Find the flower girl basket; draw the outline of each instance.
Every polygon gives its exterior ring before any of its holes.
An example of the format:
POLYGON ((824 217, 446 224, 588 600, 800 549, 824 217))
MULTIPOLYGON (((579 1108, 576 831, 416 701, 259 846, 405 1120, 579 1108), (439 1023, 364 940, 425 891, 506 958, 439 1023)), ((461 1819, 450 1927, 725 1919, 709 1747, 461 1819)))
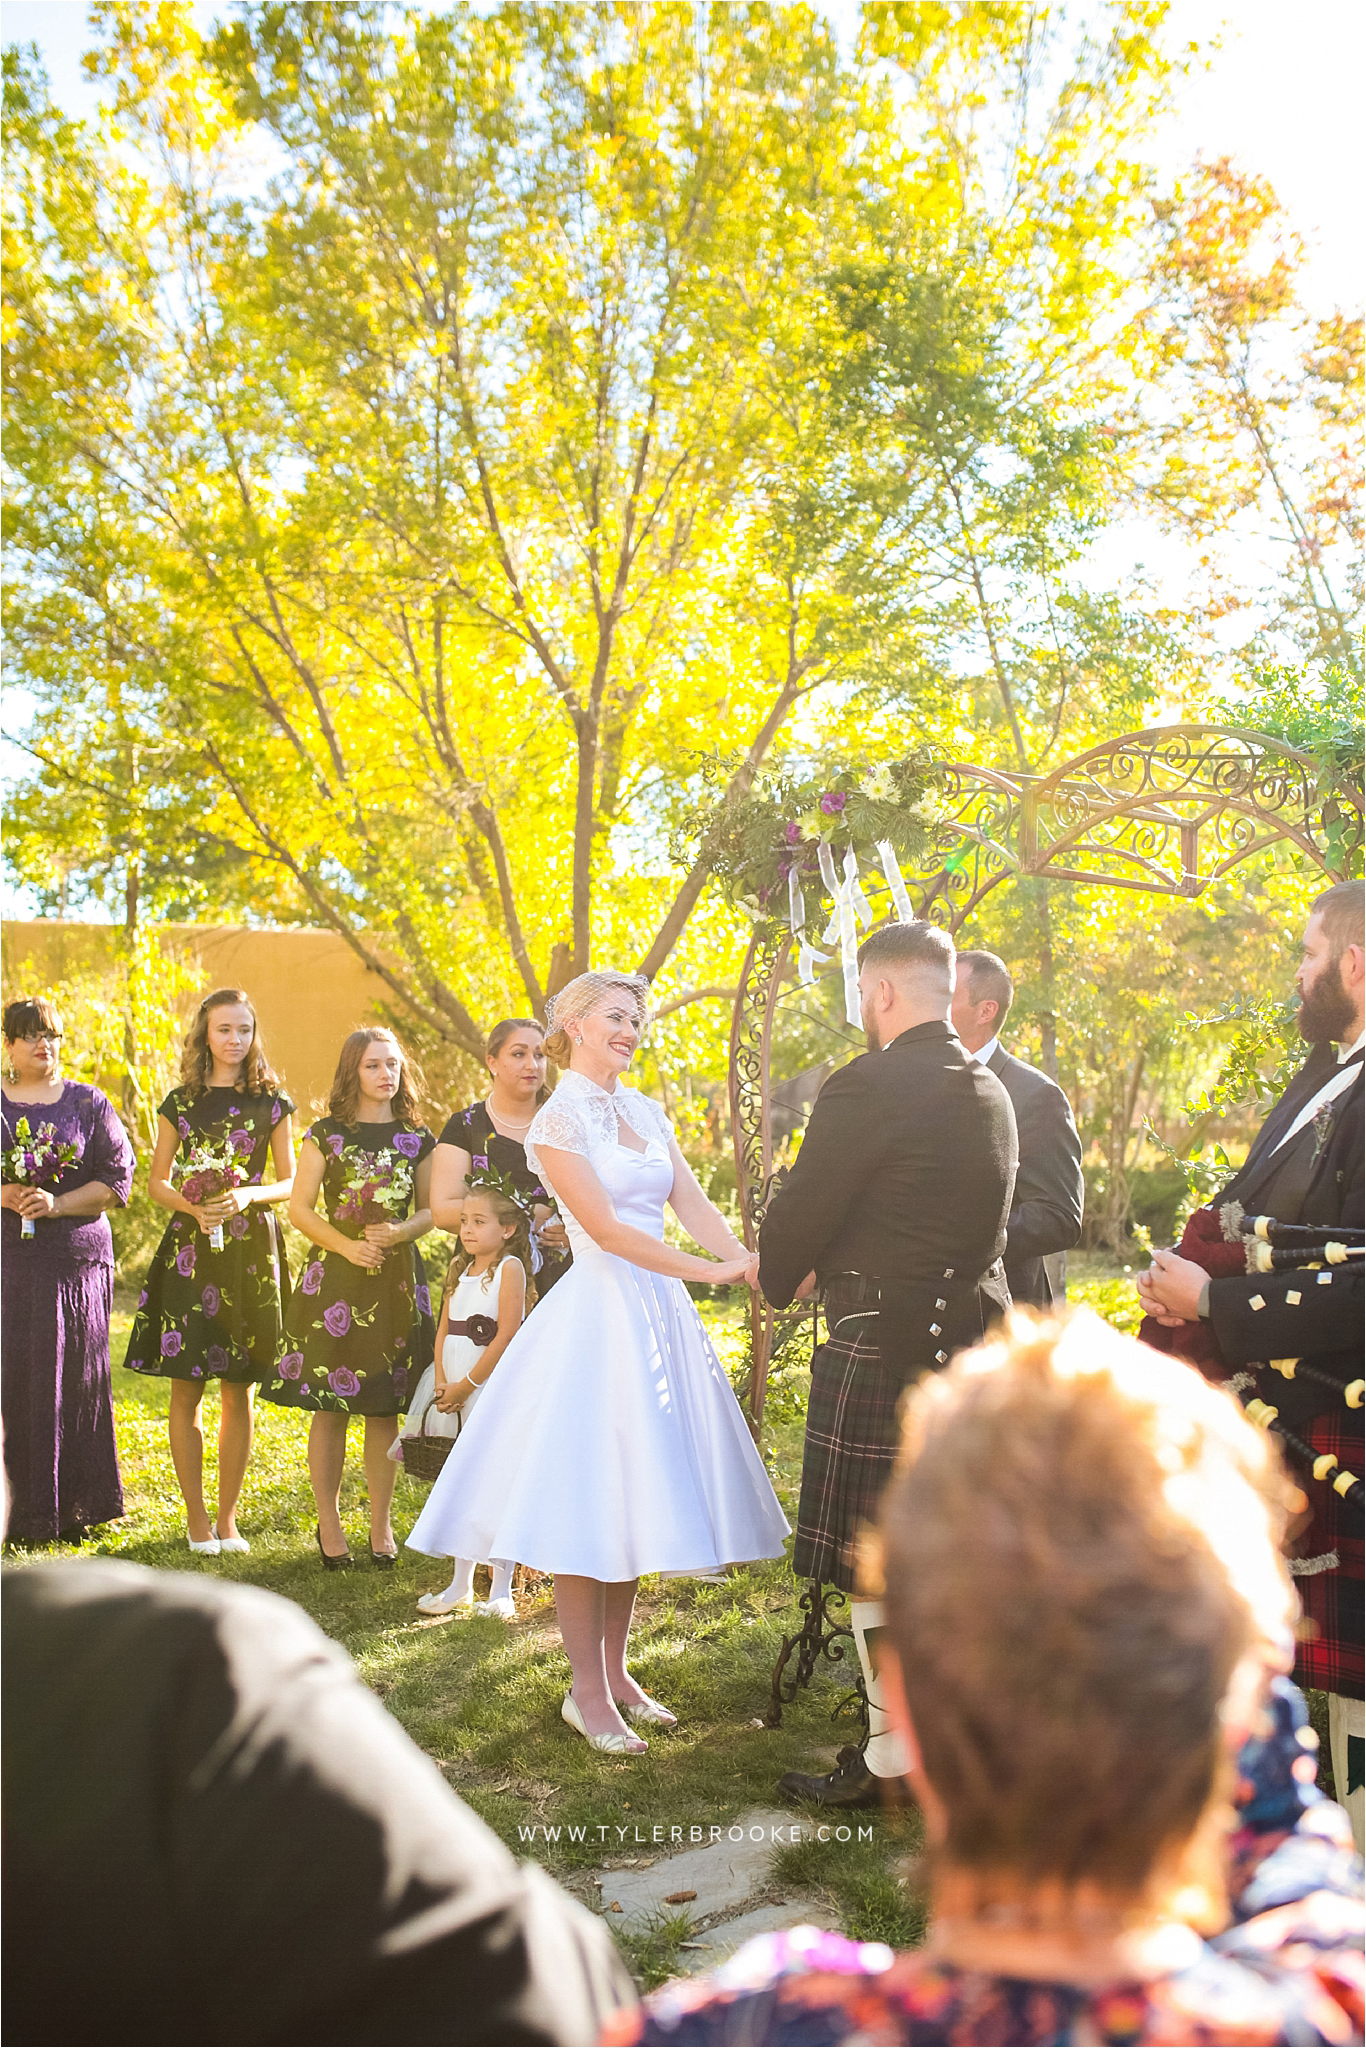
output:
POLYGON ((458 1433, 454 1436, 431 1436, 426 1433, 427 1420, 433 1410, 435 1399, 434 1392, 424 1407, 422 1418, 422 1433, 403 1437, 401 1441, 403 1471, 409 1476, 421 1483, 430 1484, 438 1477, 450 1452, 458 1438, 458 1433))

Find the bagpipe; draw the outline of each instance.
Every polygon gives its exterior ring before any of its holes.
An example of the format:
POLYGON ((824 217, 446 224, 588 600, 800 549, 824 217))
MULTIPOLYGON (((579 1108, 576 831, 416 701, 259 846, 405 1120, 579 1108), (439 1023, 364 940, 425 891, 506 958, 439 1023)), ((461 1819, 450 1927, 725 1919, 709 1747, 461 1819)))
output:
MULTIPOLYGON (((1286 1225, 1267 1215, 1246 1215, 1233 1203, 1220 1213, 1225 1229, 1233 1222, 1245 1244, 1245 1272, 1252 1274, 1341 1267, 1366 1257, 1366 1231, 1360 1226, 1286 1225)), ((1284 1422, 1277 1407, 1239 1385, 1236 1389, 1251 1422, 1274 1432, 1295 1460, 1347 1502, 1360 1507, 1366 1504, 1366 1486, 1329 1451, 1317 1451, 1284 1422)), ((1269 1360, 1266 1365, 1287 1381, 1311 1382, 1341 1400, 1350 1409, 1361 1409, 1366 1395, 1366 1378, 1347 1382, 1295 1358, 1269 1360)))

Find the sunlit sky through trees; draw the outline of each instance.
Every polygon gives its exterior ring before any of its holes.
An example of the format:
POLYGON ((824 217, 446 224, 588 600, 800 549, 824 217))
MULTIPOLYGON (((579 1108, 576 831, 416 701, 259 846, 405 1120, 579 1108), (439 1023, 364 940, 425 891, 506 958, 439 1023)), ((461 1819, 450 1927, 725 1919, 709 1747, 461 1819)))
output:
MULTIPOLYGON (((1164 37, 1168 50, 1183 57, 1197 45, 1188 77, 1174 81, 1175 106, 1152 137, 1149 154, 1163 185, 1183 175, 1198 156, 1208 162, 1231 156, 1239 169, 1269 179, 1306 251, 1297 294, 1308 314, 1359 313, 1366 291, 1366 238, 1359 204, 1366 154, 1354 93, 1366 56, 1366 11, 1354 0, 1307 0, 1291 13, 1275 0, 1241 0, 1233 7, 1216 0, 1173 0, 1164 37)), ((1090 578, 1098 590, 1127 579, 1141 562, 1152 605, 1179 608, 1192 602, 1198 549, 1187 535, 1132 515, 1109 525, 1091 544, 1090 578)), ((0 10, 4 43, 36 43, 56 102, 74 116, 89 116, 97 105, 97 87, 81 69, 81 52, 91 41, 82 0, 9 0, 0 10)), ((1275 578, 1275 561, 1268 555, 1263 577, 1255 538, 1242 534, 1223 540, 1224 548, 1242 552, 1240 580, 1252 585, 1275 578)), ((859 15, 854 0, 828 0, 825 7, 847 55, 852 49, 859 15)), ((26 690, 13 689, 5 696, 3 734, 24 730, 33 709, 26 690)), ((9 739, 0 740, 0 768, 15 774, 27 764, 9 739)), ((9 887, 4 907, 10 915, 33 914, 27 891, 9 887)), ((204 29, 230 9, 196 0, 195 22, 204 29)), ((1067 12, 1074 25, 1101 11, 1081 6, 1067 12)), ((1236 612, 1224 626, 1229 637, 1248 630, 1236 612)), ((259 173, 263 181, 271 168, 263 147, 259 173)))

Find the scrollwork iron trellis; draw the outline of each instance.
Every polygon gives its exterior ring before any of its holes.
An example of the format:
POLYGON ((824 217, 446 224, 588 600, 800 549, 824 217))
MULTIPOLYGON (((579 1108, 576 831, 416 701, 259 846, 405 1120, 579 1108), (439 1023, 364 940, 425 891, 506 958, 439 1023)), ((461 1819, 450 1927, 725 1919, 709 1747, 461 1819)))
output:
MULTIPOLYGON (((1150 729, 1109 740, 1041 777, 949 762, 938 768, 942 813, 917 870, 904 876, 918 913, 955 930, 1006 880, 1030 877, 1196 898, 1213 882, 1278 842, 1289 841, 1333 879, 1340 878, 1333 851, 1361 845, 1363 792, 1321 769, 1312 757, 1266 735, 1236 728, 1192 724, 1150 729)), ((773 1173, 770 1056, 774 1012, 790 949, 790 935, 773 922, 757 926, 744 964, 733 1015, 730 1055, 730 1099, 740 1207, 746 1243, 753 1249, 773 1173)), ((774 1328, 774 1313, 756 1294, 752 1304, 751 1428, 760 1428, 774 1328)))

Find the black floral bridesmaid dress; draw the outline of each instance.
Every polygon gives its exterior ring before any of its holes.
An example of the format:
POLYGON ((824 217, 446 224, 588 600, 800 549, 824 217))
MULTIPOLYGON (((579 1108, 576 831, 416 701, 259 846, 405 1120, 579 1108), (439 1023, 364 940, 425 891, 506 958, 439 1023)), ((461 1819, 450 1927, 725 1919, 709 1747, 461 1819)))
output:
MULTIPOLYGON (((150 1375, 197 1381, 215 1378, 237 1384, 263 1380, 274 1369, 290 1280, 274 1210, 257 1204, 224 1223, 222 1249, 216 1250, 193 1216, 175 1213, 157 1249, 138 1303, 125 1361, 126 1367, 150 1375)), ((275 1178, 270 1145, 276 1126, 295 1109, 289 1097, 277 1091, 253 1097, 229 1087, 215 1087, 194 1098, 178 1087, 160 1105, 158 1113, 176 1128, 180 1141, 169 1178, 182 1186, 188 1163, 199 1157, 233 1158, 239 1184, 258 1185, 275 1178)))
MULTIPOLYGON (((408 1392, 434 1354, 434 1327, 429 1290, 417 1245, 395 1246, 378 1269, 356 1267, 340 1253, 312 1248, 290 1303, 274 1372, 262 1388, 263 1397, 279 1405, 350 1414, 394 1415, 406 1408, 408 1392)), ((369 1222, 402 1220, 413 1212, 416 1170, 436 1144, 428 1128, 395 1122, 347 1125, 325 1116, 306 1132, 325 1157, 322 1194, 330 1224, 349 1238, 361 1239, 369 1222)))

